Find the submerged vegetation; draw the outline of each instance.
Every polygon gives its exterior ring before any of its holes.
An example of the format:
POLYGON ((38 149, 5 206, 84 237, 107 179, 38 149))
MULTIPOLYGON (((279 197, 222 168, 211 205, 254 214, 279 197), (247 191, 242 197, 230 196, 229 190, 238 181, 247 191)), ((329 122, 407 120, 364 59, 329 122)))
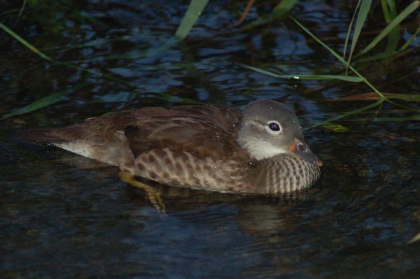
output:
MULTIPOLYGON (((331 68, 330 72, 320 74, 290 73, 282 75, 265 67, 240 64, 244 68, 275 78, 301 80, 336 81, 352 83, 364 83, 371 91, 360 94, 339 98, 334 101, 376 101, 358 109, 342 113, 319 124, 328 128, 327 123, 352 115, 361 113, 380 106, 385 102, 409 112, 408 116, 402 117, 376 117, 374 121, 420 120, 420 111, 417 105, 420 101, 420 95, 409 92, 382 92, 366 76, 366 70, 371 62, 387 65, 405 57, 418 50, 419 46, 413 43, 420 32, 419 17, 414 15, 419 9, 420 1, 413 1, 405 6, 398 5, 396 0, 380 0, 381 13, 374 9, 371 0, 360 0, 355 7, 353 19, 349 24, 342 54, 338 54, 339 50, 331 48, 325 40, 315 35, 312 29, 292 17, 292 21, 301 28, 302 34, 320 44, 332 54, 344 66, 331 68), (373 24, 375 30, 368 32, 375 35, 370 42, 361 47, 359 43, 365 27, 373 24), (378 23, 378 13, 384 21, 378 23), (379 31, 376 26, 382 26, 379 31)), ((129 54, 128 59, 160 56, 172 47, 178 44, 189 44, 188 36, 204 12, 209 0, 191 0, 185 15, 173 37, 163 43, 160 48, 135 54, 129 54)), ((256 3, 252 0, 250 0, 237 23, 210 36, 222 36, 227 33, 235 32, 239 33, 248 31, 268 25, 278 20, 283 20, 293 15, 293 9, 299 1, 295 0, 283 0, 276 4, 269 13, 263 15, 249 22, 246 17, 248 13, 256 3)), ((115 81, 135 88, 139 86, 115 74, 108 74, 81 66, 84 61, 67 62, 52 58, 12 30, 12 27, 0 22, 0 28, 39 57, 54 64, 77 69, 88 74, 115 81)), ((27 113, 48 106, 61 100, 65 96, 87 85, 87 82, 76 85, 72 88, 60 91, 38 100, 30 105, 13 111, 4 115, 3 119, 16 115, 27 113)), ((28 5, 40 10, 42 3, 35 1, 24 1, 16 20, 24 13, 28 5)), ((168 100, 172 97, 165 93, 156 91, 158 98, 168 100)), ((182 103, 195 103, 193 99, 183 98, 182 103)), ((196 35, 194 41, 209 39, 205 36, 201 37, 196 35)), ((110 57, 105 59, 121 59, 122 57, 110 57)), ((52 32, 62 32, 62 30, 52 30, 52 32)), ((105 41, 89 43, 107 43, 105 41)), ((270 64, 269 68, 276 67, 270 64)))

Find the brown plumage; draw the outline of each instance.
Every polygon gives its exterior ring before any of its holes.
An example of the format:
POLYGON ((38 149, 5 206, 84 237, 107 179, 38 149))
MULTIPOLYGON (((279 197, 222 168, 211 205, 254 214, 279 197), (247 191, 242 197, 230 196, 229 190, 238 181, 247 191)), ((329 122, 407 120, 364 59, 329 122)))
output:
POLYGON ((310 150, 304 141, 298 121, 294 113, 283 105, 273 101, 256 101, 249 104, 244 114, 239 110, 222 106, 183 106, 166 109, 157 107, 128 110, 106 116, 90 118, 83 123, 64 128, 29 131, 22 136, 28 140, 50 144, 93 159, 117 166, 129 173, 162 183, 174 186, 204 189, 225 192, 260 193, 267 194, 284 193, 309 187, 318 178, 320 161, 310 150))

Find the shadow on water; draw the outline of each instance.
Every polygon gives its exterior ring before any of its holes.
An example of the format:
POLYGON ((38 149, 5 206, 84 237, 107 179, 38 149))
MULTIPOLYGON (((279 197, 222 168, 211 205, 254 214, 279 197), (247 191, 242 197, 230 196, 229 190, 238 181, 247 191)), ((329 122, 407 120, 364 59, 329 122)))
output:
MULTIPOLYGON (((374 112, 357 115, 364 120, 338 122, 345 128, 341 133, 325 127, 304 130, 308 143, 324 163, 322 177, 303 198, 274 198, 216 193, 159 186, 166 208, 166 214, 159 213, 141 190, 129 186, 118 179, 118 170, 54 148, 37 148, 16 142, 12 135, 19 129, 63 126, 125 107, 170 106, 189 101, 219 103, 240 108, 253 98, 268 98, 282 101, 294 108, 305 128, 314 125, 338 113, 357 108, 365 102, 330 102, 331 99, 368 92, 364 85, 343 83, 301 82, 274 79, 240 68, 236 62, 252 65, 267 65, 283 73, 327 71, 336 61, 323 49, 305 39, 289 20, 243 32, 218 33, 235 23, 237 4, 228 2, 223 7, 216 3, 210 4, 186 43, 158 57, 141 57, 142 53, 156 48, 176 30, 188 4, 121 4, 111 3, 101 6, 93 2, 82 8, 73 3, 73 7, 55 6, 56 10, 31 7, 13 29, 44 51, 62 61, 87 61, 82 66, 122 77, 139 87, 97 77, 81 71, 42 61, 2 33, 0 88, 5 99, 0 105, 0 112, 4 113, 64 89, 89 80, 89 85, 48 107, 2 121, 0 129, 0 178, 1 272, 7 278, 67 277, 192 277, 265 278, 282 277, 305 278, 413 278, 419 275, 418 243, 406 243, 420 231, 419 186, 420 182, 419 127, 416 121, 375 122, 375 117, 381 114, 405 117, 406 111, 385 104, 374 112)), ((334 49, 339 49, 348 24, 340 24, 351 16, 325 3, 314 6, 303 3, 296 6, 302 13, 293 15, 308 26, 314 26, 334 49)), ((403 66, 398 60, 398 69, 380 64, 367 66, 368 78, 381 88, 418 93, 419 80, 410 73, 418 73, 418 48, 403 66)), ((257 6, 249 15, 253 19, 270 7, 268 3, 257 6)))

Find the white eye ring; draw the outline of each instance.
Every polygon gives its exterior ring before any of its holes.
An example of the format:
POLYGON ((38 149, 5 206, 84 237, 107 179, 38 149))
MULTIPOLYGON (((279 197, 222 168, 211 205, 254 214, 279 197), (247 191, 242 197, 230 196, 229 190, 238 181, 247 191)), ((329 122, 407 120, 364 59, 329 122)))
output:
POLYGON ((266 124, 265 128, 269 133, 273 135, 277 135, 281 133, 283 129, 279 122, 274 120, 269 120, 271 121, 267 121, 267 126, 266 124))

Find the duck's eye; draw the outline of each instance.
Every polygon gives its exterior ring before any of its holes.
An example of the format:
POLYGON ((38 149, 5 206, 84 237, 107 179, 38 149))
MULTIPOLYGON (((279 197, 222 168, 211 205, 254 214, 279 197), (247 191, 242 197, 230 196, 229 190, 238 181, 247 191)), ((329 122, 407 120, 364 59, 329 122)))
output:
POLYGON ((282 132, 282 126, 278 123, 280 122, 274 121, 268 121, 267 123, 266 130, 271 134, 278 134, 282 132))
POLYGON ((269 128, 273 131, 280 131, 280 127, 279 124, 275 123, 276 122, 272 122, 270 123, 269 124, 269 128))

